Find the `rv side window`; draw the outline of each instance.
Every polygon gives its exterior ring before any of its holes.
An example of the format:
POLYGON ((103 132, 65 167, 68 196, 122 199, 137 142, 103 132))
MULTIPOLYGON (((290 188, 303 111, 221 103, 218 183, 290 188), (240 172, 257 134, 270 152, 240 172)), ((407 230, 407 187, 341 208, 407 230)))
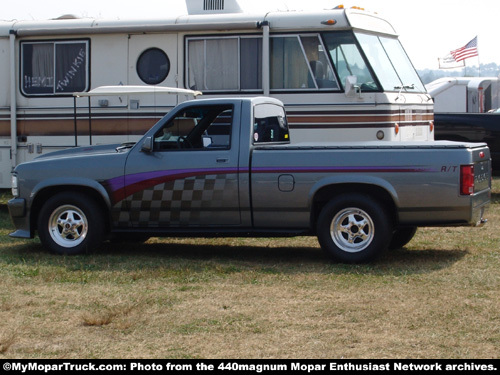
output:
POLYGON ((210 38, 187 38, 187 84, 189 88, 206 92, 215 91, 257 91, 262 89, 262 37, 241 37, 210 38))
POLYGON ((271 89, 276 91, 307 90, 338 90, 339 86, 334 75, 323 45, 318 35, 314 35, 300 36, 296 35, 278 36, 272 36, 271 41, 271 89))
POLYGON ((165 52, 158 48, 151 48, 144 51, 139 57, 137 63, 137 74, 144 83, 154 85, 161 83, 166 79, 170 70, 170 62, 165 52))
POLYGON ((345 84, 346 76, 357 76, 357 82, 360 86, 362 91, 378 91, 379 88, 372 75, 361 53, 351 32, 331 32, 323 34, 326 45, 335 68, 342 84, 345 84))
POLYGON ((40 42, 21 42, 21 87, 23 94, 28 96, 47 95, 69 95, 74 92, 80 92, 88 90, 88 82, 89 78, 88 69, 88 61, 89 41, 42 41, 40 42))

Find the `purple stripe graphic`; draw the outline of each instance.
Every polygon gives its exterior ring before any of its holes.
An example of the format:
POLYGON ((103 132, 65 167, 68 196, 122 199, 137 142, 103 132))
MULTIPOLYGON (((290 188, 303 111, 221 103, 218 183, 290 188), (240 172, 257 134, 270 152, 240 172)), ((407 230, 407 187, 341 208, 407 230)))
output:
MULTIPOLYGON (((112 196, 115 203, 137 192, 165 182, 192 177, 205 175, 250 173, 249 168, 202 168, 170 170, 146 172, 121 176, 106 181, 106 185, 112 196)), ((331 167, 326 166, 322 167, 252 167, 251 173, 347 173, 405 173, 438 172, 433 168, 422 166, 373 166, 351 167, 345 166, 331 167)))

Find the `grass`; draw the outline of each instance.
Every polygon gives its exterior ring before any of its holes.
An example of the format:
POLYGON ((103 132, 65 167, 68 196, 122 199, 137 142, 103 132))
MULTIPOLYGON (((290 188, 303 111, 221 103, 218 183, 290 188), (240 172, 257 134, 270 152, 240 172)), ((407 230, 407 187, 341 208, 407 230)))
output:
POLYGON ((500 179, 495 179, 493 201, 488 215, 489 223, 481 228, 422 228, 407 247, 387 254, 372 265, 343 265, 330 262, 312 237, 285 239, 220 238, 214 239, 152 239, 144 244, 107 244, 101 252, 88 256, 65 257, 52 255, 42 248, 37 240, 13 240, 6 236, 12 228, 4 206, 0 211, 0 358, 499 358, 500 351, 500 179))

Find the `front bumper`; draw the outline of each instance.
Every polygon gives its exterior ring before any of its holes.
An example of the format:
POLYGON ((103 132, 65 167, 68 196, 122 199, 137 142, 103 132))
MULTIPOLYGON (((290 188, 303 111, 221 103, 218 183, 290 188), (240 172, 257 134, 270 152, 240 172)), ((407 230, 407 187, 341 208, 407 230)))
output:
POLYGON ((7 204, 12 222, 17 230, 9 234, 10 237, 19 238, 33 238, 33 234, 30 226, 30 222, 28 213, 27 209, 26 200, 22 198, 12 198, 7 204))
POLYGON ((16 218, 25 217, 26 215, 26 203, 25 199, 21 198, 14 198, 8 201, 8 203, 9 215, 10 213, 11 218, 16 218))

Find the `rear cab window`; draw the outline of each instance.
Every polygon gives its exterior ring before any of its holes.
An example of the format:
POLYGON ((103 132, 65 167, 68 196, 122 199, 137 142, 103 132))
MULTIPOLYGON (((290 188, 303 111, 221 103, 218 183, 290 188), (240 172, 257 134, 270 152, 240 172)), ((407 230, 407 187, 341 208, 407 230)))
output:
POLYGON ((253 143, 256 144, 283 143, 289 143, 289 131, 288 124, 284 108, 278 105, 265 103, 254 106, 253 131, 253 143))

